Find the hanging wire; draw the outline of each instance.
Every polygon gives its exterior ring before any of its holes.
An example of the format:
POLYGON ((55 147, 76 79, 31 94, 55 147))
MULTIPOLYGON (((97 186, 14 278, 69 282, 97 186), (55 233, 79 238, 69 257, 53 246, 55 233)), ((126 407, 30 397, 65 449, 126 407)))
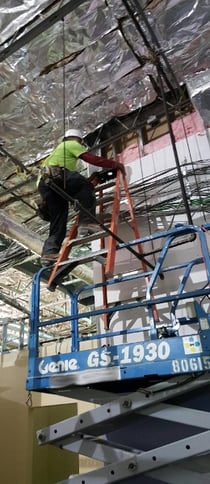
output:
MULTIPOLYGON (((148 224, 150 228, 150 235, 151 233, 151 226, 149 216, 148 206, 147 201, 147 197, 144 182, 143 185, 143 189, 145 204, 146 209, 148 216, 147 215, 148 220, 148 224)), ((142 178, 142 180, 144 180, 142 167, 141 156, 141 150, 138 141, 138 149, 140 162, 140 166, 142 178)), ((157 197, 158 193, 160 195, 162 190, 164 190, 164 186, 157 191, 156 186, 155 189, 155 194, 157 197)), ((152 133, 150 141, 152 141, 153 136, 155 132, 156 128, 155 127, 152 133)), ((149 184, 148 188, 150 188, 150 182, 149 180, 149 184)), ((169 182, 167 186, 170 186, 170 184, 169 182)), ((170 230, 171 225, 171 223, 169 228, 170 230)), ((152 156, 153 158, 153 153, 152 156)), ((173 183, 175 182, 170 182, 173 183)), ((157 175, 158 177, 158 174, 157 175)), ((150 178, 151 180, 151 177, 150 178)))
MULTIPOLYGON (((192 165, 192 167, 194 175, 195 182, 197 190, 198 196, 199 197, 202 209, 202 213, 204 221, 207 222, 205 212, 202 201, 202 198, 198 182, 194 166, 194 164, 191 153, 189 142, 186 131, 183 115, 181 118, 183 128, 185 135, 186 142, 188 149, 189 154, 192 165)), ((200 160, 202 159, 199 145, 196 136, 196 142, 200 158, 200 160)))
MULTIPOLYGON (((149 233, 151 237, 152 234, 152 231, 151 226, 149 213, 147 204, 147 200, 146 191, 143 185, 143 193, 144 201, 146 209, 147 215, 147 221, 149 229, 149 233)), ((144 180, 143 170, 142 166, 142 162, 140 142, 140 134, 141 133, 137 132, 137 138, 138 142, 137 144, 138 148, 139 160, 140 165, 141 179, 144 180)), ((153 240, 151 240, 152 250, 154 252, 154 243, 153 240)), ((154 253, 153 254, 154 263, 156 266, 156 258, 154 253)))
MULTIPOLYGON (((178 112, 179 116, 179 120, 181 121, 183 130, 184 131, 185 139, 192 168, 194 176, 196 186, 199 199, 200 199, 201 209, 204 221, 206 222, 206 218, 205 211, 203 206, 203 202, 202 197, 200 191, 199 185, 197 180, 196 173, 193 160, 188 137, 187 134, 184 119, 185 121, 185 117, 180 107, 179 103, 175 106, 174 104, 174 109, 176 106, 176 111, 178 112)), ((198 150, 200 156, 200 160, 202 159, 200 149, 198 142, 196 137, 196 142, 198 150)), ((171 106, 171 103, 168 103, 166 99, 166 105, 171 106)), ((192 212, 191 210, 191 215, 193 216, 192 212)))
POLYGON ((64 146, 64 166, 63 181, 63 185, 64 191, 66 188, 66 169, 65 171, 66 165, 66 144, 65 140, 66 124, 66 79, 65 60, 65 53, 66 55, 65 46, 65 21, 63 17, 62 22, 62 29, 63 49, 63 126, 64 146))
MULTIPOLYGON (((164 91, 163 82, 164 80, 170 91, 174 93, 175 101, 174 108, 177 108, 178 112, 182 114, 180 107, 180 104, 182 97, 181 89, 176 76, 167 58, 164 53, 153 29, 148 20, 143 8, 135 1, 127 1, 121 0, 124 6, 132 20, 137 30, 143 39, 145 45, 151 55, 150 61, 156 65, 158 80, 159 78, 159 87, 158 85, 159 97, 162 99, 168 123, 169 130, 177 168, 178 175, 180 182, 183 200, 184 202, 188 223, 192 224, 192 217, 189 205, 182 174, 179 164, 178 156, 176 150, 175 140, 168 115, 167 102, 164 91), (139 19, 141 19, 146 28, 150 38, 149 40, 136 15, 136 11, 138 13, 139 19), (170 75, 176 88, 175 90, 172 85, 165 69, 170 75)), ((132 46, 128 44, 132 51, 135 51, 132 46)), ((189 154, 191 155, 188 143, 189 154)), ((186 131, 185 136, 187 141, 186 131)), ((196 178, 194 182, 197 182, 196 178)))
MULTIPOLYGON (((160 211, 168 213, 170 207, 174 209, 179 208, 178 205, 182 208, 182 214, 184 209, 183 204, 183 200, 180 204, 180 191, 177 191, 176 181, 177 182, 176 168, 171 169, 168 169, 155 174, 151 177, 145 178, 140 184, 135 184, 130 187, 131 192, 133 197, 136 193, 140 197, 142 192, 145 190, 146 192, 146 197, 152 197, 154 191, 155 197, 160 194, 162 197, 167 196, 163 200, 159 202, 155 201, 155 204, 147 205, 147 209, 150 213, 160 211)), ((195 175, 201 175, 205 176, 205 180, 199 184, 202 189, 202 184, 206 185, 206 177, 210 172, 208 163, 208 159, 205 164, 205 161, 200 162, 201 166, 199 166, 195 171, 195 175)), ((209 206, 210 198, 207 191, 205 198, 202 199, 202 204, 206 204, 207 208, 209 206)), ((189 178, 193 176, 193 171, 189 170, 188 174, 189 178)), ((137 209, 141 203, 141 201, 135 205, 135 209, 137 209)), ((195 201, 194 206, 199 205, 199 201, 195 201)), ((194 190, 194 185, 192 185, 192 194, 194 190)))

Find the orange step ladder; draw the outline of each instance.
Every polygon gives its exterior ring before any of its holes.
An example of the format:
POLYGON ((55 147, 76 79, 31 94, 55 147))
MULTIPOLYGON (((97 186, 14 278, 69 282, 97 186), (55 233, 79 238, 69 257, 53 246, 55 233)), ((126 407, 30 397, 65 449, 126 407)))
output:
MULTIPOLYGON (((113 277, 115 264, 117 241, 123 242, 117 235, 120 218, 120 211, 121 191, 123 188, 124 194, 124 198, 127 203, 130 216, 130 222, 134 235, 134 239, 139 239, 140 237, 127 182, 126 176, 122 174, 120 170, 117 170, 115 180, 107 183, 101 183, 100 173, 95 172, 90 179, 94 186, 97 196, 97 201, 99 205, 99 217, 102 219, 106 212, 106 203, 113 203, 112 208, 110 227, 108 228, 99 222, 99 224, 102 228, 102 232, 79 239, 76 239, 78 226, 78 215, 66 239, 57 261, 53 268, 46 286, 50 289, 59 271, 66 266, 70 260, 68 257, 73 247, 77 245, 83 245, 97 239, 100 239, 100 250, 87 255, 82 258, 77 258, 78 264, 83 264, 91 260, 98 260, 102 265, 102 281, 105 282, 108 278, 113 277), (112 201, 110 202, 110 197, 107 197, 107 191, 110 187, 112 190, 111 194, 112 201), (107 248, 105 246, 105 237, 108 237, 107 248)), ((143 250, 141 244, 137 244, 138 254, 133 248, 128 249, 135 254, 142 256, 140 261, 142 270, 146 273, 148 270, 148 266, 153 267, 144 258, 143 250)), ((106 285, 102 286, 103 302, 103 307, 108 308, 108 298, 106 285)), ((104 319, 104 328, 107 329, 110 327, 105 314, 104 319)), ((155 321, 158 321, 158 315, 155 305, 153 309, 155 321)), ((145 276, 146 285, 149 281, 149 276, 145 276)), ((108 173, 110 173, 114 170, 109 170, 108 173)), ((110 195, 110 190, 108 190, 108 195, 110 195)))

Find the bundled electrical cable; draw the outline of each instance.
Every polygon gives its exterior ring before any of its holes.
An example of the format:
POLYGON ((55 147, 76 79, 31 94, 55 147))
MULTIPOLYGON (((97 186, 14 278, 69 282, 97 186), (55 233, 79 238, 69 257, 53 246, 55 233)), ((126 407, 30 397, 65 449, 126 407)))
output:
POLYGON ((0 270, 1 272, 25 261, 26 257, 27 257, 32 254, 31 253, 31 252, 15 242, 13 242, 7 246, 5 250, 0 251, 0 270))

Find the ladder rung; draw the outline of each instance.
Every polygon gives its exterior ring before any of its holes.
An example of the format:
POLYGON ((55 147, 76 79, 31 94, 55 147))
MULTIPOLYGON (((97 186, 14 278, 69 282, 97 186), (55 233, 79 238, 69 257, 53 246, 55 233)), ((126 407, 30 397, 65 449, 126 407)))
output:
POLYGON ((99 263, 103 265, 106 263, 106 258, 101 255, 98 256, 94 259, 99 263))
POLYGON ((102 190, 113 187, 113 185, 114 187, 116 182, 115 181, 111 181, 108 183, 101 184, 96 186, 95 189, 96 192, 102 190))
MULTIPOLYGON (((106 256, 107 252, 107 249, 101 249, 101 250, 93 252, 90 251, 90 252, 83 255, 79 257, 75 258, 70 258, 66 260, 59 263, 58 266, 58 267, 65 266, 72 263, 77 262, 79 263, 77 264, 82 264, 88 262, 99 259, 102 260, 102 256, 106 256)), ((102 263, 101 261, 100 263, 102 263)))
POLYGON ((99 239, 103 238, 109 235, 108 233, 103 230, 101 230, 101 231, 94 234, 93 234, 80 238, 73 239, 71 240, 67 243, 68 247, 73 247, 79 245, 83 245, 93 241, 99 239))
POLYGON ((100 198, 97 198, 97 205, 100 205, 101 204, 113 202, 113 196, 111 193, 108 197, 108 195, 100 198))

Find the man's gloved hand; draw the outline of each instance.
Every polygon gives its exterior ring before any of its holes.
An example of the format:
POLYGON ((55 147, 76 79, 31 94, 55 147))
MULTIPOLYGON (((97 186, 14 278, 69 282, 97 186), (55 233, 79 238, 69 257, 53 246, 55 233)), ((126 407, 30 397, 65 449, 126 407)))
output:
POLYGON ((121 171, 122 175, 126 176, 126 172, 125 168, 123 164, 117 161, 116 162, 115 168, 119 169, 121 171))

